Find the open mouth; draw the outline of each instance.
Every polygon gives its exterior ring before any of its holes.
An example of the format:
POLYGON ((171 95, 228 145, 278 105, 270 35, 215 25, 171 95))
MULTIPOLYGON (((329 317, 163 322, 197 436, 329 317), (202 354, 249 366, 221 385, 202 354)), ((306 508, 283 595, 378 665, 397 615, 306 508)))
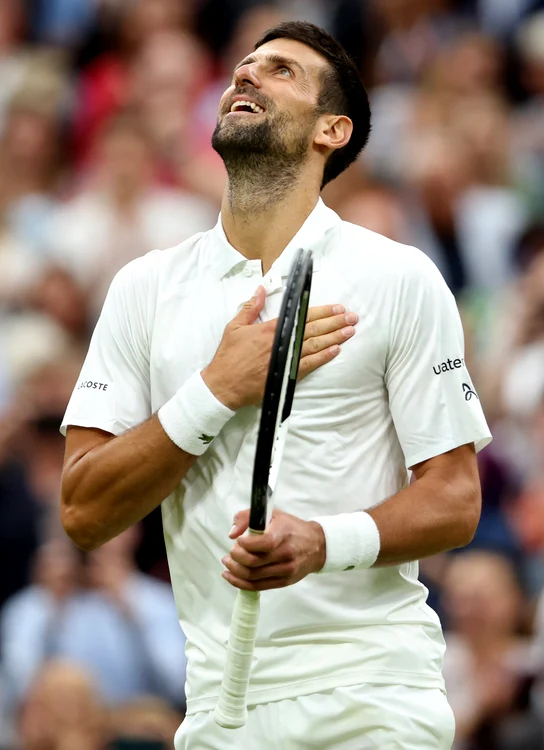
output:
POLYGON ((239 112, 243 112, 257 114, 261 114, 265 112, 265 110, 254 102, 246 101, 235 101, 232 105, 229 111, 230 113, 239 112))

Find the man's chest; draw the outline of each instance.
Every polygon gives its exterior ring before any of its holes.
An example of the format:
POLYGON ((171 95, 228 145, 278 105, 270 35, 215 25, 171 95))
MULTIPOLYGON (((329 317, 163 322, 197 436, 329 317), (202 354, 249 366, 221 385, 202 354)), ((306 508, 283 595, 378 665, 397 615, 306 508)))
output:
MULTIPOLYGON (((263 279, 257 262, 252 262, 240 274, 221 280, 199 279, 189 282, 168 296, 161 297, 157 308, 151 342, 151 378, 153 409, 157 408, 175 392, 193 373, 206 367, 212 360, 220 344, 225 328, 261 283, 267 291, 265 306, 258 320, 262 322, 276 318, 279 312, 285 280, 272 272, 263 279)), ((327 420, 349 418, 349 411, 383 402, 385 355, 383 342, 372 320, 353 295, 353 285, 332 278, 324 270, 314 273, 309 306, 343 304, 346 310, 356 312, 359 317, 354 336, 342 344, 340 353, 335 359, 311 373, 298 383, 292 416, 307 414, 327 420)))

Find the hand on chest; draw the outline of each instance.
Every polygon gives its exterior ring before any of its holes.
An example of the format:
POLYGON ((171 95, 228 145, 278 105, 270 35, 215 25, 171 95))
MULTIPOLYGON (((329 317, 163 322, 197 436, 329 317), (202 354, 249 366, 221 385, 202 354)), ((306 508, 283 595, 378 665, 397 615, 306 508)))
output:
MULTIPOLYGON (((214 357, 226 326, 262 283, 267 293, 265 305, 259 319, 262 322, 276 318, 279 312, 285 279, 271 271, 264 280, 259 274, 243 275, 213 283, 199 284, 160 308, 155 321, 155 330, 161 343, 154 341, 152 380, 165 399, 169 398, 195 371, 205 368, 214 357)), ((310 305, 343 304, 347 310, 359 313, 359 320, 355 327, 355 335, 343 343, 337 357, 298 382, 292 416, 308 412, 331 419, 356 405, 383 399, 383 382, 384 358, 380 340, 363 311, 354 309, 353 303, 342 289, 330 288, 325 273, 314 273, 310 305)))

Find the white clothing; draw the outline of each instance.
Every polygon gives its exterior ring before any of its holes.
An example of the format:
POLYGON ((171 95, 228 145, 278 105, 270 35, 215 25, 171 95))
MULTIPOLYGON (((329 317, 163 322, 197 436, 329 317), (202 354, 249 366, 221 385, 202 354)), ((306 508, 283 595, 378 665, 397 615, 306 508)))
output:
POLYGON ((98 317, 109 284, 114 275, 128 262, 154 248, 163 249, 212 227, 215 220, 215 213, 204 200, 176 189, 154 188, 142 194, 130 215, 124 216, 117 211, 110 197, 98 190, 84 192, 60 207, 53 216, 46 238, 46 249, 52 260, 71 273, 82 287, 92 292, 92 303, 98 317))
POLYGON ((366 685, 342 687, 320 694, 315 694, 256 706, 248 710, 248 722, 243 728, 235 730, 223 729, 215 723, 212 713, 202 712, 186 718, 175 736, 175 750, 299 750, 450 750, 455 730, 453 714, 443 691, 436 689, 407 688, 401 685, 366 685))
MULTIPOLYGON (((168 251, 150 253, 125 267, 113 282, 63 424, 95 427, 117 435, 151 417, 193 373, 212 361, 226 325, 262 282, 268 294, 262 320, 276 317, 293 254, 299 246, 313 251, 315 265, 310 305, 339 303, 360 316, 355 335, 343 344, 339 356, 303 379, 297 386, 285 450, 274 499, 276 506, 303 519, 371 508, 408 484, 408 467, 470 442, 481 448, 492 439, 464 362, 462 328, 454 300, 434 264, 421 252, 344 221, 320 202, 263 280, 260 260, 248 260, 228 244, 221 223, 168 251)), ((444 644, 438 617, 426 604, 427 590, 418 580, 418 563, 398 566, 309 576, 288 588, 264 592, 249 694, 250 706, 363 683, 400 685, 443 689, 441 670, 444 644)), ((248 507, 260 411, 255 407, 240 408, 162 506, 165 536, 173 586, 182 627, 187 637, 187 714, 214 709, 224 666, 229 627, 236 591, 221 576, 221 560, 233 543, 227 538, 235 512, 248 507)))

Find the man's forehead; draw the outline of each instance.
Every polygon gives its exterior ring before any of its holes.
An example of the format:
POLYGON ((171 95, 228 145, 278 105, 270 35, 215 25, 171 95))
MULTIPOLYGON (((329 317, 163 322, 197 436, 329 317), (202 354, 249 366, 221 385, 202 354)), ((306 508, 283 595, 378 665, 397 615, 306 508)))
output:
POLYGON ((327 65, 327 60, 319 53, 310 47, 303 43, 292 39, 278 38, 264 44, 244 57, 236 67, 248 62, 263 61, 270 57, 275 58, 281 57, 297 63, 306 71, 310 74, 315 72, 318 73, 327 65))

